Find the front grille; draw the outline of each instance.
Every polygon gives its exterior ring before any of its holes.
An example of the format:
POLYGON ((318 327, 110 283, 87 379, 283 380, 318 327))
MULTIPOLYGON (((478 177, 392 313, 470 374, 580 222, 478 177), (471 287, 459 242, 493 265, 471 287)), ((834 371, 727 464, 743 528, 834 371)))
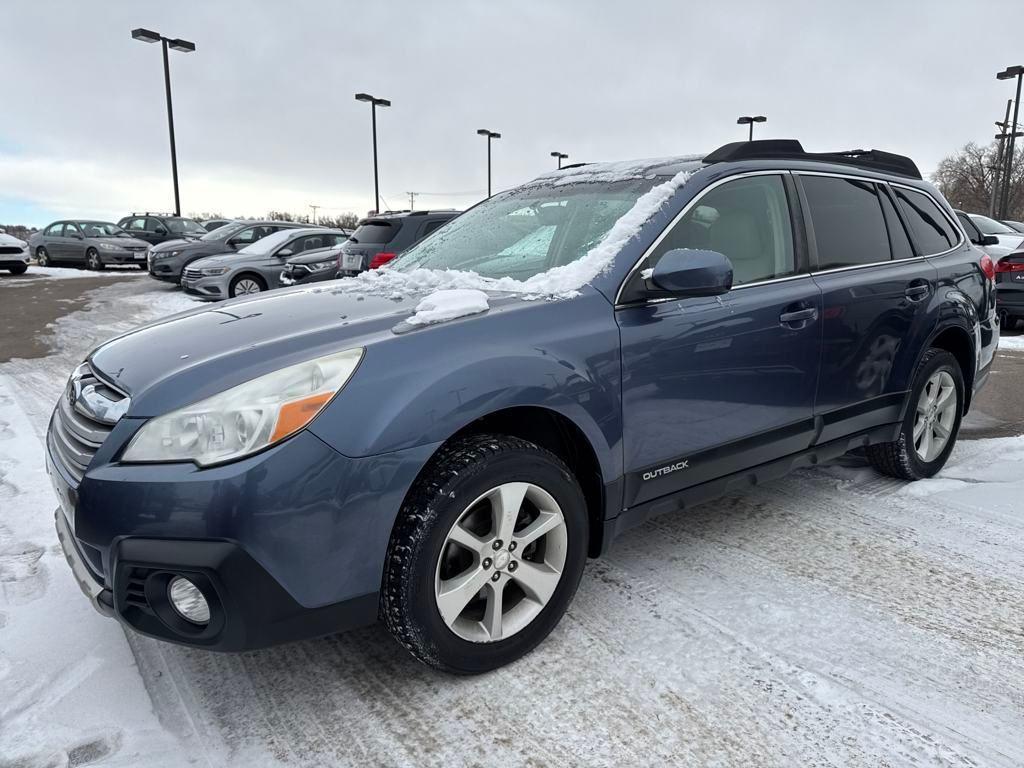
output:
POLYGON ((128 401, 126 396, 105 384, 97 377, 88 364, 83 364, 73 374, 53 413, 48 436, 48 444, 53 455, 76 483, 80 482, 93 457, 127 407, 128 401))
POLYGON ((154 571, 148 568, 138 567, 130 567, 125 569, 123 573, 124 577, 123 585, 124 591, 124 609, 134 608, 150 615, 155 615, 146 595, 146 581, 154 571))
POLYGON ((183 272, 183 277, 190 279, 199 279, 202 275, 201 270, 197 268, 192 268, 186 267, 183 272))
POLYGON ((292 276, 296 279, 301 279, 311 273, 310 269, 304 265, 294 265, 293 267, 292 276))

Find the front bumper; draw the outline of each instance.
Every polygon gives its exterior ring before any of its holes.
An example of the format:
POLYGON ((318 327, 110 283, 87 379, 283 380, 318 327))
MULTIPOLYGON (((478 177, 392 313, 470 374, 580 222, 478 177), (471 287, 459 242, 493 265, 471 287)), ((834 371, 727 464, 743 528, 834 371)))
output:
POLYGON ((228 288, 230 273, 222 276, 208 276, 196 278, 190 278, 183 275, 180 285, 186 294, 208 301, 218 301, 228 297, 228 288))
POLYGON ((115 458, 143 421, 122 418, 93 458, 78 484, 47 446, 48 469, 63 510, 57 514, 58 536, 74 575, 95 608, 143 633, 164 640, 218 650, 240 650, 341 631, 375 621, 385 556, 395 517, 409 486, 437 446, 429 445, 361 459, 345 457, 306 430, 266 451, 231 464, 201 469, 191 464, 122 465, 115 458), (167 582, 176 574, 190 579, 206 594, 214 616, 207 630, 198 631, 170 608, 166 596, 167 582))
POLYGON ((130 264, 143 266, 147 265, 147 251, 113 251, 99 250, 101 260, 106 264, 130 264))

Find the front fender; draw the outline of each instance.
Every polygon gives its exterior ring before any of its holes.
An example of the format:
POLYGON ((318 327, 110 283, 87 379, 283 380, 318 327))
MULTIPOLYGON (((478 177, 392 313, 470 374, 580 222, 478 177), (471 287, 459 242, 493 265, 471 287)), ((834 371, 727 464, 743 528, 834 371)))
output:
POLYGON ((348 457, 362 457, 440 442, 481 417, 510 407, 535 406, 558 412, 576 424, 591 443, 605 479, 621 476, 621 420, 619 339, 610 304, 597 290, 587 289, 580 296, 567 300, 519 302, 492 309, 485 315, 396 335, 368 346, 356 376, 310 427, 317 436, 348 457))

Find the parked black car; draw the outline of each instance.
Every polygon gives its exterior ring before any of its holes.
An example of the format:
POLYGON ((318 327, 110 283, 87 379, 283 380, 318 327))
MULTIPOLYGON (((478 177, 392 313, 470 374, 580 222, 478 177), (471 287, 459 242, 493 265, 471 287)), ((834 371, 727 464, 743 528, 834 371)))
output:
POLYGON ((1002 328, 1013 329, 1020 320, 1024 320, 1024 243, 1016 246, 1003 244, 997 236, 984 234, 978 227, 974 219, 963 211, 955 210, 957 217, 972 244, 980 247, 993 261, 995 272, 996 307, 1002 328))
POLYGON ((148 264, 150 276, 166 282, 180 283, 182 273, 186 265, 197 259, 234 251, 256 242, 266 236, 285 228, 307 228, 308 224, 278 221, 236 221, 204 234, 194 240, 177 240, 164 243, 151 249, 148 264))
POLYGON ((327 247, 307 251, 288 260, 280 274, 279 281, 282 286, 290 286, 332 280, 338 278, 341 259, 345 241, 327 247))
POLYGON ((350 276, 386 264, 404 250, 433 232, 458 215, 460 211, 450 210, 388 212, 361 220, 348 242, 343 246, 339 268, 339 276, 350 276))
POLYGON ((208 231, 199 223, 192 219, 168 214, 146 212, 142 213, 134 213, 121 219, 117 224, 131 235, 152 245, 160 244, 170 240, 185 239, 194 239, 204 234, 208 231))
POLYGON ((216 229, 223 226, 235 222, 231 219, 209 219, 201 222, 207 232, 211 232, 216 229))

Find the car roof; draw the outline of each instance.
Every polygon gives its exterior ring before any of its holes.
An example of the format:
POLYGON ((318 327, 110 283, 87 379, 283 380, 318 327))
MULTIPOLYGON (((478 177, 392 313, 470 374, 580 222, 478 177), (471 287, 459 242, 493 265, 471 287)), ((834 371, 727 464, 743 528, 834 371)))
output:
POLYGON ((396 220, 418 218, 435 216, 436 217, 455 217, 462 212, 456 209, 434 209, 432 210, 408 211, 387 211, 360 219, 357 226, 361 226, 367 223, 379 220, 396 220))

